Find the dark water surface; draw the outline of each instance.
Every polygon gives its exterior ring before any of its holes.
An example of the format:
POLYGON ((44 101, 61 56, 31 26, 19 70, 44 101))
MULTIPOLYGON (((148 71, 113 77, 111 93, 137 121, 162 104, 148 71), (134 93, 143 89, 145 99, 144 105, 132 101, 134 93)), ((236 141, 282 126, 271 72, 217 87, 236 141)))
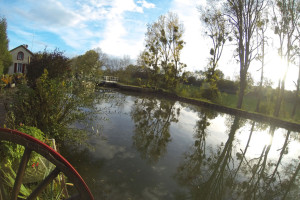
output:
POLYGON ((103 129, 89 139, 89 144, 94 148, 93 150, 78 148, 74 149, 69 147, 62 150, 62 154, 73 164, 88 184, 96 199, 134 199, 139 200, 178 199, 300 199, 300 163, 299 158, 300 154, 299 133, 235 116, 221 113, 201 107, 149 96, 140 96, 115 92, 115 100, 122 102, 117 105, 111 106, 113 102, 96 105, 100 107, 109 107, 108 121, 102 121, 103 116, 99 115, 90 125, 94 133, 101 124, 103 129))

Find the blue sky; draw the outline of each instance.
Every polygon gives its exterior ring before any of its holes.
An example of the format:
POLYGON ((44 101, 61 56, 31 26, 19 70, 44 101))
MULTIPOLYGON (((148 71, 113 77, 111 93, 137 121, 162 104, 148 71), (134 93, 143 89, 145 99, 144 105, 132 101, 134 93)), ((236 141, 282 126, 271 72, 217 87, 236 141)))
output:
MULTIPOLYGON (((7 31, 10 42, 8 47, 11 49, 23 44, 28 44, 30 50, 34 52, 43 51, 46 46, 49 51, 58 48, 65 52, 66 56, 71 57, 84 54, 86 51, 100 47, 102 51, 110 55, 122 57, 128 54, 132 59, 136 59, 139 54, 144 48, 144 37, 146 30, 146 25, 157 20, 160 15, 163 15, 170 11, 177 13, 181 22, 183 23, 185 31, 183 38, 186 43, 181 55, 181 61, 187 64, 187 70, 191 71, 204 69, 208 62, 210 44, 210 40, 204 37, 197 7, 207 1, 203 0, 0 0, 0 16, 7 19, 8 27, 7 31)), ((223 71, 226 76, 232 79, 239 75, 239 68, 233 56, 232 48, 227 48, 222 56, 219 68, 223 71)), ((270 56, 270 63, 266 69, 266 75, 273 80, 275 86, 277 82, 277 78, 281 73, 276 54, 270 56)), ((289 80, 290 88, 294 88, 293 81, 297 80, 297 70, 295 67, 290 70, 289 80)), ((260 76, 259 67, 254 64, 249 69, 257 82, 260 76)))
POLYGON ((8 24, 7 34, 10 41, 9 46, 10 50, 21 44, 28 44, 31 51, 35 52, 44 50, 45 46, 49 50, 57 48, 65 52, 66 55, 70 57, 83 54, 88 50, 100 47, 106 53, 115 56, 129 55, 134 60, 144 48, 144 38, 147 23, 151 23, 158 19, 159 16, 165 14, 169 11, 176 12, 179 16, 180 20, 184 23, 185 29, 184 39, 187 43, 181 58, 188 64, 190 69, 197 69, 201 63, 199 58, 202 54, 204 59, 206 59, 200 49, 201 37, 199 14, 197 11, 197 5, 202 1, 186 0, 172 0, 168 1, 158 0, 43 0, 39 1, 35 0, 0 0, 0 15, 6 17, 8 24), (196 37, 197 42, 191 40, 196 37), (194 55, 197 59, 191 59, 194 55), (198 46, 198 50, 194 49, 198 46))

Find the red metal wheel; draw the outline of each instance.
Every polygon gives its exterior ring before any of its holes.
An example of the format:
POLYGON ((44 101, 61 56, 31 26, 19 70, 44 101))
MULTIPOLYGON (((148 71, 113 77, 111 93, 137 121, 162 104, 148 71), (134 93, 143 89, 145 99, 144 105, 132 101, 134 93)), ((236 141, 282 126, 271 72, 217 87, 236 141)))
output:
POLYGON ((31 136, 21 132, 14 130, 0 128, 0 141, 8 141, 24 146, 25 150, 18 169, 11 196, 11 200, 16 200, 19 194, 23 178, 30 155, 32 151, 34 151, 42 156, 55 165, 55 169, 43 180, 27 198, 29 200, 38 198, 38 196, 58 175, 61 172, 73 183, 78 193, 67 199, 93 200, 94 198, 85 182, 79 174, 69 162, 51 147, 37 139, 31 136))

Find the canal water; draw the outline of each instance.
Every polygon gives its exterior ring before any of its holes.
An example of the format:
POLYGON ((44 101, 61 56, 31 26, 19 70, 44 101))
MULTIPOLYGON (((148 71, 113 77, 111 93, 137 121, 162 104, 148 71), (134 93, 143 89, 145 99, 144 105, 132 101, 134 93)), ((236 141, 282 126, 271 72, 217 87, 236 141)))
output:
POLYGON ((300 154, 299 133, 264 123, 254 121, 237 116, 225 114, 209 109, 153 96, 143 96, 132 93, 109 92, 115 97, 108 102, 95 105, 97 108, 106 109, 105 113, 99 114, 89 123, 90 131, 96 133, 89 137, 88 143, 90 148, 68 146, 61 149, 61 153, 72 163, 86 181, 96 199, 148 200, 169 199, 269 199, 300 199, 300 163, 299 158, 300 154))

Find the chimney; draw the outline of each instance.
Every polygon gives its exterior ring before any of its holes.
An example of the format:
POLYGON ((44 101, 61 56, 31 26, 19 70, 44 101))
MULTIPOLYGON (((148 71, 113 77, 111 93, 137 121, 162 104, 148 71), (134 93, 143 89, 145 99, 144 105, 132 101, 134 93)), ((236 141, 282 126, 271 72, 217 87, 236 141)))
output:
POLYGON ((23 45, 27 50, 28 46, 27 44, 23 44, 23 45))

